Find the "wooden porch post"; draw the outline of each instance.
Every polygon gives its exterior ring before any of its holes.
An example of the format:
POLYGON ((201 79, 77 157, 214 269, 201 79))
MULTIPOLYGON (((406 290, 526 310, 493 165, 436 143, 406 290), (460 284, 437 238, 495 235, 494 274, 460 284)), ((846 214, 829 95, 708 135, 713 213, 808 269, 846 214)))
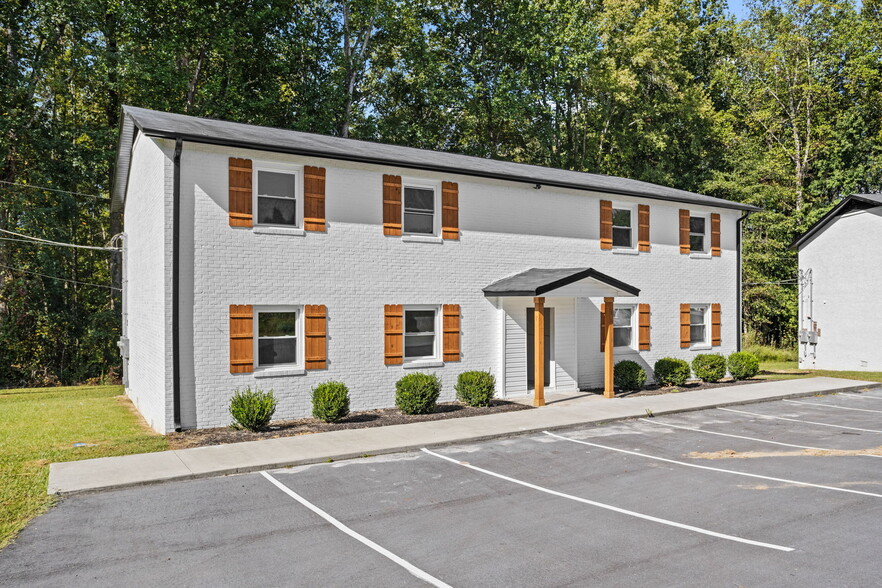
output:
POLYGON ((534 297, 534 406, 545 406, 544 389, 544 383, 545 375, 544 371, 545 339, 544 333, 545 311, 544 307, 545 297, 534 297))
POLYGON ((613 325, 614 317, 613 309, 614 305, 614 297, 604 297, 604 320, 605 324, 604 341, 604 398, 614 398, 614 339, 613 335, 614 331, 613 325))

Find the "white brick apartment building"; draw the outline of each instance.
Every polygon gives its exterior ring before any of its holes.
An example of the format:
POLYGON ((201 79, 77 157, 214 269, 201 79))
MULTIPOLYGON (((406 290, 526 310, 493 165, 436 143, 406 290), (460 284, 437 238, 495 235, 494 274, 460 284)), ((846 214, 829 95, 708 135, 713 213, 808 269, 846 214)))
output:
POLYGON ((666 355, 690 360, 697 353, 736 351, 739 343, 740 220, 753 207, 640 181, 183 116, 125 107, 112 207, 124 215, 124 371, 127 393, 156 431, 228 425, 228 402, 235 389, 249 385, 274 390, 278 402, 277 419, 309 416, 312 387, 329 378, 349 385, 353 411, 394 405, 394 383, 412 368, 437 373, 443 380, 442 400, 451 400, 458 373, 483 368, 495 374, 500 397, 527 395, 540 375, 540 390, 567 391, 604 386, 605 358, 637 360, 651 374, 653 362, 666 355), (533 333, 534 314, 545 320, 544 338, 533 333), (610 303, 606 331, 601 312, 605 298, 610 303))

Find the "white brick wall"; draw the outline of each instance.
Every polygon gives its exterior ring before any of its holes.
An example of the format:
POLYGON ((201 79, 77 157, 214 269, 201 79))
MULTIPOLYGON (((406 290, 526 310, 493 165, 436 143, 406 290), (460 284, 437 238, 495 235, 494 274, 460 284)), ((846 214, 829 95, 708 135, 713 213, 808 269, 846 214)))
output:
MULTIPOLYGON (((696 352, 679 350, 679 303, 722 303, 723 346, 712 351, 730 353, 736 346, 736 222, 739 212, 722 210, 723 256, 700 260, 679 254, 678 209, 686 205, 651 200, 652 253, 622 255, 598 249, 600 198, 632 203, 638 200, 544 187, 539 191, 525 184, 198 145, 186 143, 182 160, 181 291, 182 420, 185 426, 211 427, 229 424, 228 401, 234 389, 248 385, 274 389, 279 402, 277 418, 295 418, 310 414, 310 389, 321 381, 339 378, 350 386, 353 410, 394 405, 394 384, 407 370, 383 364, 383 304, 461 304, 462 317, 462 361, 433 369, 444 379, 443 401, 454 398, 453 386, 460 371, 490 368, 511 395, 523 391, 516 374, 503 375, 503 319, 493 301, 485 299, 480 289, 497 280, 532 267, 591 267, 642 289, 640 298, 627 300, 652 304, 652 351, 633 354, 633 358, 649 366, 659 357, 670 355, 690 359, 696 352), (326 166, 328 233, 308 233, 303 236, 261 234, 228 225, 227 160, 231 156, 294 165, 326 166), (328 308, 328 368, 296 376, 269 378, 229 373, 228 305, 326 304, 328 308), (461 241, 417 243, 382 235, 381 174, 459 182, 461 241)), ((560 387, 600 386, 602 379, 597 300, 555 300, 558 339, 555 343, 560 387)), ((509 300, 506 307, 526 309, 527 301, 509 300)))
POLYGON ((882 265, 879 261, 882 250, 882 206, 867 210, 851 212, 835 219, 799 250, 799 268, 805 270, 812 269, 812 288, 813 308, 804 312, 817 322, 821 332, 814 354, 812 345, 800 345, 800 367, 835 370, 859 370, 882 371, 882 305, 878 304, 879 293, 882 289, 882 265))

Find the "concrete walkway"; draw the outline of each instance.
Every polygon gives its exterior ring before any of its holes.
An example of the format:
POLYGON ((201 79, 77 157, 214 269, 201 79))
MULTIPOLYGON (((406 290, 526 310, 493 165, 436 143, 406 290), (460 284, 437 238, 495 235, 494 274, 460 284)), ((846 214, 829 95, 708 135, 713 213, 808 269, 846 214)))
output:
POLYGON ((476 441, 614 420, 646 416, 648 410, 657 415, 786 398, 864 389, 879 386, 871 382, 823 377, 728 386, 718 389, 639 397, 607 399, 592 394, 550 398, 547 406, 539 409, 372 428, 342 430, 315 434, 152 453, 50 464, 48 494, 65 494, 237 473, 412 450, 423 447, 476 441))

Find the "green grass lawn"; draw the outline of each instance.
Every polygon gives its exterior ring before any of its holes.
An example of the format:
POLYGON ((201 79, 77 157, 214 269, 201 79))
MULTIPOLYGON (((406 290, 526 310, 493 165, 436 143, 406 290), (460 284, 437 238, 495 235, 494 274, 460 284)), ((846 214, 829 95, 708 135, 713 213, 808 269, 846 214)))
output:
POLYGON ((7 545, 29 520, 45 511, 54 500, 46 494, 50 462, 71 461, 99 457, 167 450, 166 439, 147 428, 125 397, 121 386, 82 386, 74 387, 0 390, 0 548, 7 545), (86 443, 84 447, 74 447, 74 443, 86 443))
POLYGON ((797 361, 765 361, 760 363, 760 367, 761 371, 757 378, 764 379, 791 379, 821 376, 834 377, 875 382, 882 382, 882 372, 854 371, 843 371, 799 369, 797 361))

